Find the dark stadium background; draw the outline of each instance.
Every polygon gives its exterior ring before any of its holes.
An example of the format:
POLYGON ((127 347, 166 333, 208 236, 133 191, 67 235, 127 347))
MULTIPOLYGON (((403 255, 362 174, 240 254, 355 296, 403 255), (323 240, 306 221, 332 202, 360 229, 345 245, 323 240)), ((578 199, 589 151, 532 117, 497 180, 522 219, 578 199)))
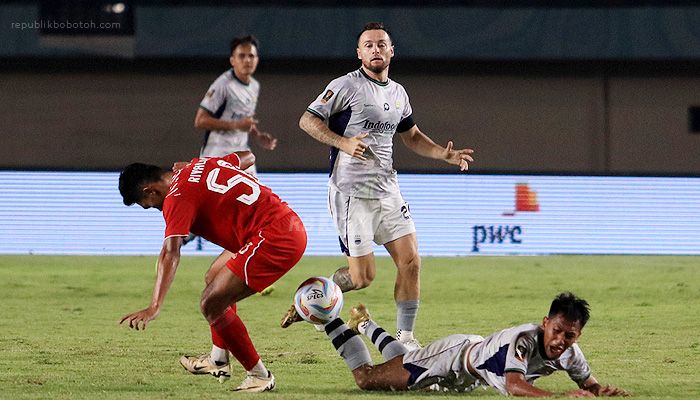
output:
MULTIPOLYGON (((38 1, 4 2, 0 7, 0 114, 2 118, 1 168, 15 169, 115 170, 136 159, 164 164, 196 156, 202 135, 193 128, 194 112, 209 83, 227 68, 227 40, 236 35, 253 32, 261 41, 261 63, 256 76, 263 86, 258 112, 263 128, 281 137, 277 152, 257 152, 262 171, 324 171, 327 167, 327 150, 297 128, 298 116, 329 80, 357 67, 353 42, 358 29, 369 20, 383 20, 392 30, 397 50, 390 75, 409 90, 417 121, 438 143, 453 139, 458 144, 478 149, 472 172, 582 174, 696 175, 700 166, 700 29, 700 7, 695 2, 627 1, 508 1, 376 2, 275 1, 112 1, 38 1), (16 24, 38 21, 119 22, 119 28, 64 29, 57 27, 19 29, 16 24)), ((419 159, 398 144, 395 164, 399 171, 451 171, 448 165, 419 159)))

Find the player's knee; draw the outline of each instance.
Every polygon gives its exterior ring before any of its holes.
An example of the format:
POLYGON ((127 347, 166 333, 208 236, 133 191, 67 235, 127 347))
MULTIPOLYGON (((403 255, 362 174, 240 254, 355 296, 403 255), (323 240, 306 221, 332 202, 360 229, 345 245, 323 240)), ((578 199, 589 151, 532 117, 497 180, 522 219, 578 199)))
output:
POLYGON ((356 377, 355 380, 358 387, 363 390, 371 390, 370 384, 368 379, 365 377, 356 377))
POLYGON ((207 320, 211 319, 209 318, 211 317, 207 314, 210 314, 210 305, 209 300, 206 296, 202 296, 200 300, 200 310, 207 320))
POLYGON ((420 256, 416 253, 416 254, 408 257, 400 261, 398 268, 401 269, 402 274, 419 276, 421 267, 421 260, 420 256))
POLYGON ((354 289, 356 290, 365 288, 369 286, 373 281, 375 277, 375 273, 366 273, 353 278, 354 289))
POLYGON ((372 379, 370 379, 367 368, 361 367, 353 371, 354 378, 357 385, 360 389, 365 390, 371 390, 375 387, 373 387, 372 379))
POLYGON ((212 322, 218 316, 219 312, 219 308, 217 303, 212 296, 208 295, 205 290, 200 300, 200 310, 203 315, 207 320, 207 321, 212 322))

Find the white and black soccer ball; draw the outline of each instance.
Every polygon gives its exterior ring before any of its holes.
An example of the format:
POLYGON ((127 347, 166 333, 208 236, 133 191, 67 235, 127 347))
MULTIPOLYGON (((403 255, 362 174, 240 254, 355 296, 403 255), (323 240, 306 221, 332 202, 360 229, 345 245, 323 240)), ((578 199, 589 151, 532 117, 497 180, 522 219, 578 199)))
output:
POLYGON ((325 324, 333 320, 339 316, 343 305, 343 295, 339 286, 329 278, 323 277, 312 277, 303 282, 298 288, 295 294, 294 302, 294 306, 298 314, 306 321, 315 324, 325 324))

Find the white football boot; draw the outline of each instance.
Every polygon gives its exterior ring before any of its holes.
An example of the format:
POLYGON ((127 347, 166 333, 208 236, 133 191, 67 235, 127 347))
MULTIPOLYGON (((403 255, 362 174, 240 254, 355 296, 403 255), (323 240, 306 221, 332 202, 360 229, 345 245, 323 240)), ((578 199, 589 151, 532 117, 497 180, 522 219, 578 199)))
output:
POLYGON ((274 390, 275 386, 275 379, 273 374, 268 370, 268 378, 259 377, 248 373, 244 381, 233 391, 237 391, 251 393, 257 393, 274 390))
POLYGON ((230 365, 228 362, 224 363, 217 363, 212 361, 210 357, 210 353, 206 353, 198 356, 182 356, 179 361, 184 368, 191 373, 196 375, 203 374, 210 374, 218 379, 220 383, 221 383, 230 378, 230 365))

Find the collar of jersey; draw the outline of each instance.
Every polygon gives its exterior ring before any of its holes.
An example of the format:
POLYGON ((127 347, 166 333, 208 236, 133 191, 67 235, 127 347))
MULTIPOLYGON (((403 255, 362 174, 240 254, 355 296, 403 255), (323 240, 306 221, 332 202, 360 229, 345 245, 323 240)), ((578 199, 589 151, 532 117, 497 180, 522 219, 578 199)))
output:
POLYGON ((372 78, 362 69, 364 68, 359 68, 359 70, 364 77, 370 81, 380 86, 387 86, 389 82, 388 78, 386 82, 382 82, 378 80, 372 78))
POLYGON ((249 83, 246 83, 242 81, 237 77, 233 68, 231 68, 230 71, 233 78, 241 84, 245 86, 249 86, 249 83))

